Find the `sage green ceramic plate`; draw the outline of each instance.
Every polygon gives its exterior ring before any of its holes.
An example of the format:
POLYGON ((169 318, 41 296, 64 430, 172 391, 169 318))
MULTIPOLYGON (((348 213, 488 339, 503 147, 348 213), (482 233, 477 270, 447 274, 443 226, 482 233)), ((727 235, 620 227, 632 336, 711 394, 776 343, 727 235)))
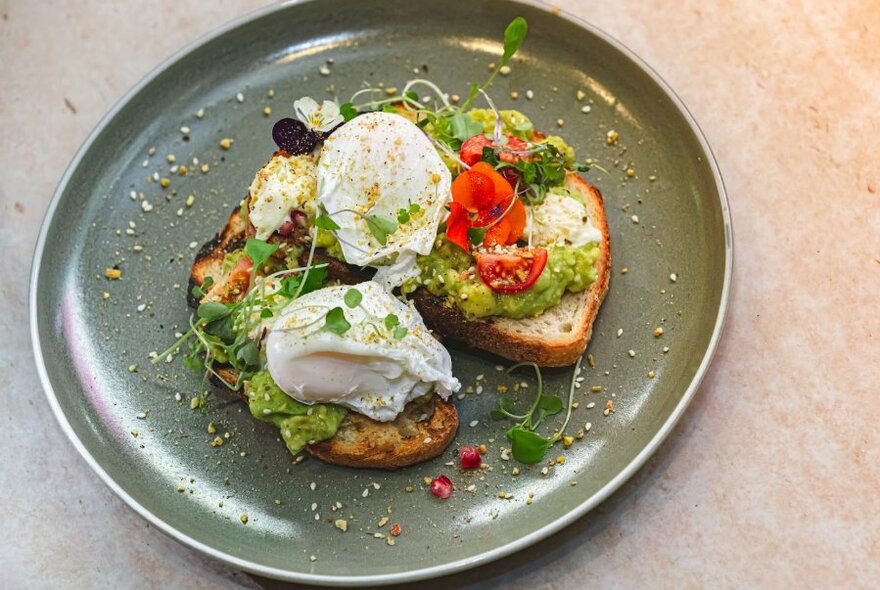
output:
MULTIPOLYGON (((702 135, 680 102, 658 76, 621 45, 585 23, 532 4, 498 0, 470 1, 467 11, 446 10, 429 1, 327 0, 273 6, 223 27, 165 63, 127 95, 91 134, 63 177, 42 229, 32 274, 31 321, 37 362, 49 402, 72 442, 104 481, 142 516, 178 540, 246 570, 278 578, 324 584, 377 584, 425 578, 476 566, 530 545, 588 512, 631 476, 664 439, 694 394, 719 337, 731 274, 731 235, 726 201, 717 168, 702 135), (195 247, 210 238, 245 192, 255 172, 274 149, 269 130, 276 118, 291 115, 294 98, 335 94, 345 99, 365 83, 401 87, 410 77, 427 77, 451 92, 464 93, 469 82, 484 79, 500 53, 503 27, 516 15, 526 16, 531 30, 507 77, 499 77, 492 93, 502 108, 520 108, 544 131, 563 134, 577 150, 609 171, 586 174, 605 193, 614 257, 613 279, 589 348, 596 368, 587 368, 570 431, 593 427, 569 449, 553 449, 565 457, 565 465, 523 467, 517 477, 502 456, 504 424, 488 420, 498 384, 513 384, 495 369, 499 360, 453 348, 455 374, 469 387, 483 374, 482 386, 458 402, 462 425, 454 445, 435 461, 395 473, 337 468, 310 459, 295 463, 271 427, 252 420, 243 405, 212 389, 205 407, 191 410, 189 401, 207 386, 177 361, 151 366, 148 353, 164 349, 189 316, 183 296, 195 247), (457 443, 488 444, 491 470, 464 473, 451 464, 457 443), (422 479, 442 472, 452 477, 457 491, 447 502, 434 499, 425 489, 422 479), (403 527, 394 547, 374 536, 384 515, 403 527), (168 153, 188 169, 185 177, 171 171, 168 153), (109 267, 121 268, 121 280, 104 278, 109 267), (337 518, 347 519, 348 533, 333 527, 337 518), (613 400, 614 414, 602 416, 607 400, 613 400), (222 138, 234 139, 230 150, 218 147, 222 138), (612 129, 620 138, 615 145, 605 143, 612 129), (153 178, 169 178, 165 189, 153 178), (225 444, 210 446, 218 434, 225 444)), ((548 389, 562 393, 569 371, 547 371, 548 389)), ((517 394, 526 400, 534 387, 517 394)))

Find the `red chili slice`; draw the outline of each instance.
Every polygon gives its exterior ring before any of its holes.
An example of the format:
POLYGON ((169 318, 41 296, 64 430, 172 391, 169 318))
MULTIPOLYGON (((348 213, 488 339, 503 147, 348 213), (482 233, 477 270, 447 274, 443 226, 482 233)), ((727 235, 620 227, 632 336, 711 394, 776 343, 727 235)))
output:
POLYGON ((548 253, 546 249, 536 249, 516 248, 503 253, 481 252, 475 253, 478 272, 482 282, 490 287, 493 291, 504 294, 513 294, 525 291, 532 287, 541 275, 547 263, 548 253))

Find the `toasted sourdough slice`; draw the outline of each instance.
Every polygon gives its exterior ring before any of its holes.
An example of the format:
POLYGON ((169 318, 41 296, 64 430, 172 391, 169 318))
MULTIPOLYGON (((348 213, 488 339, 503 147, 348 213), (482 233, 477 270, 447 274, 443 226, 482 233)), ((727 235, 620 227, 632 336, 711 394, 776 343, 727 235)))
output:
POLYGON ((601 192, 573 172, 568 172, 564 187, 583 198, 590 220, 601 231, 600 255, 596 263, 597 279, 589 288, 579 293, 566 293, 558 304, 536 317, 516 320, 502 317, 495 317, 472 320, 467 319, 457 306, 443 298, 438 298, 422 288, 414 292, 414 303, 428 326, 445 336, 462 342, 476 348, 488 351, 517 362, 533 362, 541 366, 554 367, 571 365, 577 361, 586 349, 592 334, 592 325, 609 286, 611 261, 610 238, 601 192))
MULTIPOLYGON (((459 424, 458 413, 453 403, 432 395, 427 399, 418 399, 407 404, 403 412, 392 422, 379 422, 352 411, 348 412, 333 438, 305 447, 311 455, 328 463, 361 468, 397 469, 431 459, 441 454, 453 440, 459 424)), ((236 209, 230 216, 226 226, 210 241, 201 248, 192 267, 190 279, 190 293, 193 286, 201 286, 206 277, 211 276, 214 282, 205 299, 229 302, 242 295, 240 285, 230 285, 221 270, 224 255, 243 246, 245 238, 245 223, 236 209)), ((234 383, 238 376, 229 366, 215 368, 224 381, 234 383)), ((334 274, 340 275, 349 270, 346 266, 339 262, 334 274)), ((198 305, 199 300, 190 294, 189 304, 194 307, 198 305)), ((247 404, 247 397, 240 391, 238 396, 247 404)), ((357 282, 352 275, 348 282, 357 282)))

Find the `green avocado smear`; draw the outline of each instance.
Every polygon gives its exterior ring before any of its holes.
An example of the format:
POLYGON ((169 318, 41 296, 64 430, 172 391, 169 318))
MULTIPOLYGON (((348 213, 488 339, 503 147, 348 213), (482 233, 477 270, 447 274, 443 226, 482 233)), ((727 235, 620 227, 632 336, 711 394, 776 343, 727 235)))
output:
POLYGON ((430 254, 416 258, 421 275, 405 283, 401 289, 407 294, 422 286, 435 296, 449 298, 470 319, 492 316, 500 316, 516 319, 537 316, 549 308, 558 304, 566 292, 577 293, 589 287, 597 278, 596 262, 601 254, 597 243, 591 243, 581 246, 555 246, 548 248, 548 259, 545 269, 532 287, 523 292, 515 294, 499 294, 482 282, 477 271, 473 269, 474 259, 459 247, 440 237, 439 244, 430 254))
POLYGON ((344 407, 330 404, 321 404, 307 405, 293 399, 280 389, 266 369, 255 373, 245 385, 249 409, 252 415, 259 420, 273 424, 279 428, 282 438, 291 453, 297 454, 307 445, 334 437, 347 411, 344 407))

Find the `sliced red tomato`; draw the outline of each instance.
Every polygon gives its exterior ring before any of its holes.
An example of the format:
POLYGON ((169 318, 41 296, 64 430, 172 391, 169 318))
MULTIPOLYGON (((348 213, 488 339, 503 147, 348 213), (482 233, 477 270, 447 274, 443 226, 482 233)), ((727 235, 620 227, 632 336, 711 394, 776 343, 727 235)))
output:
POLYGON ((547 263, 548 253, 546 249, 539 248, 535 249, 517 248, 502 253, 480 252, 475 254, 478 272, 482 282, 490 287, 493 291, 504 294, 513 294, 525 291, 532 287, 541 275, 547 263))
MULTIPOLYGON (((478 134, 468 139, 462 144, 459 155, 462 161, 471 166, 482 160, 484 148, 488 147, 493 148, 497 147, 494 140, 482 134, 478 134)), ((507 149, 517 151, 524 151, 529 149, 528 143, 521 139, 510 135, 505 135, 507 142, 504 147, 507 149)), ((499 153, 499 159, 503 161, 512 163, 524 158, 523 157, 509 152, 502 149, 499 153)))
POLYGON ((445 222, 447 227, 446 234, 447 240, 459 246, 466 251, 469 251, 468 236, 468 231, 471 226, 469 215, 465 207, 456 201, 453 201, 449 203, 450 209, 450 214, 445 222))
POLYGON ((251 259, 247 256, 242 256, 232 270, 227 280, 227 285, 233 288, 237 287, 243 292, 247 291, 249 287, 251 271, 253 266, 251 259))

